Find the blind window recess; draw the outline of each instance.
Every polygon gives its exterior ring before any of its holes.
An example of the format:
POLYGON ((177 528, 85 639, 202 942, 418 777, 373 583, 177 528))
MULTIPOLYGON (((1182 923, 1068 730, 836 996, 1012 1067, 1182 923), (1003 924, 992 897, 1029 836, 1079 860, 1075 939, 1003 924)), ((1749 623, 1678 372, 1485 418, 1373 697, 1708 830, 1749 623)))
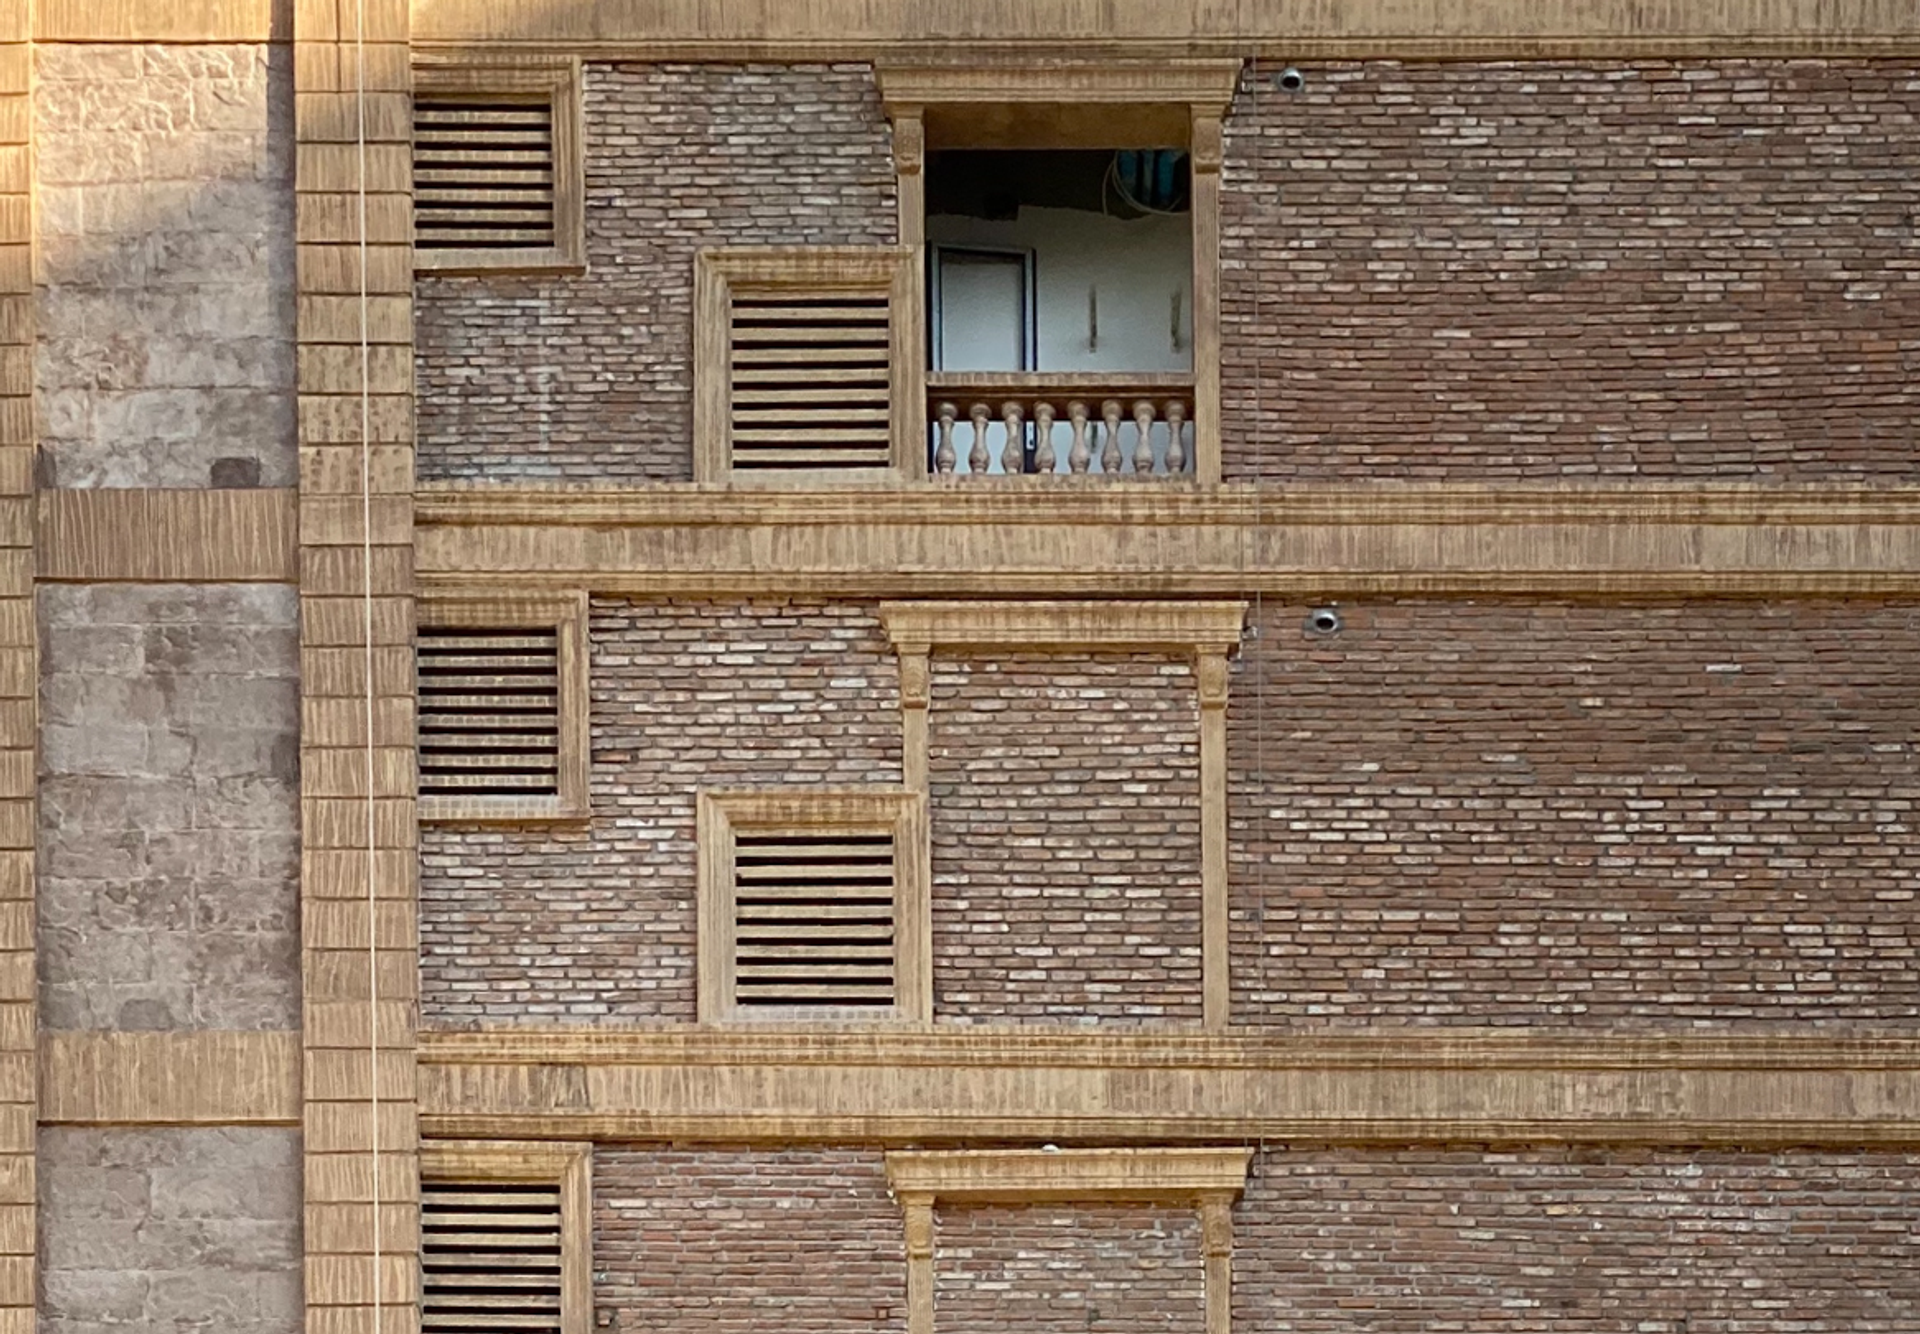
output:
POLYGON ((552 100, 422 98, 416 101, 414 120, 414 188, 416 247, 432 252, 493 251, 544 251, 556 246, 556 159, 552 100))
POLYGON ((418 630, 417 651, 419 792, 422 797, 557 798, 560 794, 561 710, 557 628, 444 628, 423 626, 418 630))
POLYGON ((770 475, 801 470, 884 469, 891 463, 891 301, 885 293, 864 295, 757 294, 735 291, 731 307, 731 468, 736 472, 770 475))
POLYGON ((893 834, 835 831, 784 832, 736 829, 733 850, 734 1005, 743 1012, 772 1015, 810 1009, 884 1011, 896 1006, 897 907, 893 834))
POLYGON ((421 1183, 422 1331, 446 1334, 560 1334, 562 1327, 563 1259, 560 1187, 556 1184, 425 1182, 421 1183))

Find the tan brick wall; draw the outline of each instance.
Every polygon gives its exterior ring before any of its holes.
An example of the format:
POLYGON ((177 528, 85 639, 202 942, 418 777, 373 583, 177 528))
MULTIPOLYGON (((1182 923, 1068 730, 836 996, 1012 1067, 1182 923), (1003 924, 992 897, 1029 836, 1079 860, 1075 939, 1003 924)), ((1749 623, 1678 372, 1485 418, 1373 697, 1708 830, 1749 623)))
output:
POLYGON ((296 1130, 272 1128, 176 1128, 156 1129, 47 1127, 39 1133, 38 1185, 43 1224, 39 1334, 98 1334, 102 1331, 220 1330, 225 1334, 291 1334, 304 1328, 300 1265, 300 1137, 296 1130))
POLYGON ((599 1146, 594 1157, 597 1328, 635 1334, 843 1334, 847 1331, 903 1332, 906 1324, 904 1228, 901 1211, 888 1196, 881 1152, 867 1149, 599 1146))
POLYGON ((421 479, 621 481, 691 478, 692 259, 699 248, 726 246, 894 244, 897 225, 890 133, 868 65, 726 66, 592 64, 585 75, 588 276, 547 278, 423 278, 417 283, 418 468, 421 479))
POLYGON ((1198 701, 1190 666, 1160 656, 1024 657, 992 662, 935 659, 929 747, 934 886, 934 972, 937 1018, 950 1021, 1196 1021, 1200 1014, 1198 701))
POLYGON ((1304 607, 1267 603, 1235 678, 1231 722, 1234 1018, 1252 1024, 1431 1023, 1658 1027, 1803 1022, 1899 1024, 1920 1015, 1920 939, 1912 914, 1920 852, 1914 744, 1920 728, 1912 665, 1920 658, 1920 607, 1866 602, 1702 603, 1654 606, 1387 601, 1345 607, 1347 629, 1332 638, 1306 635, 1304 607))
POLYGON ((1197 1212, 1146 1205, 1077 1205, 942 1207, 936 1210, 935 1290, 938 1334, 1173 1334, 1203 1334, 1205 1299, 1197 1212))
POLYGON ((1223 209, 1223 389, 1227 479, 1750 477, 1766 480, 1909 476, 1920 397, 1913 234, 1920 193, 1909 150, 1920 129, 1920 68, 1911 61, 1764 60, 1675 63, 1336 64, 1311 68, 1305 93, 1287 97, 1263 79, 1239 99, 1227 130, 1223 209))
POLYGON ((262 45, 108 46, 54 44, 35 47, 36 222, 39 251, 37 381, 41 422, 43 484, 63 486, 285 486, 294 483, 294 272, 291 53, 262 45))
POLYGON ((1920 1306, 1920 1155, 1837 1151, 1770 1154, 1711 1151, 1661 1152, 1598 1148, 1489 1152, 1477 1148, 1395 1150, 1309 1149, 1263 1153, 1235 1218, 1234 1329, 1319 1334, 1426 1334, 1438 1330, 1532 1334, 1908 1334, 1920 1306))
POLYGON ((833 604, 654 602, 596 598, 591 609, 593 817, 588 826, 550 830, 431 827, 422 830, 422 978, 424 1015, 429 1026, 638 1020, 692 1020, 694 1013, 695 887, 695 794, 700 787, 901 783, 897 663, 871 607, 833 604))

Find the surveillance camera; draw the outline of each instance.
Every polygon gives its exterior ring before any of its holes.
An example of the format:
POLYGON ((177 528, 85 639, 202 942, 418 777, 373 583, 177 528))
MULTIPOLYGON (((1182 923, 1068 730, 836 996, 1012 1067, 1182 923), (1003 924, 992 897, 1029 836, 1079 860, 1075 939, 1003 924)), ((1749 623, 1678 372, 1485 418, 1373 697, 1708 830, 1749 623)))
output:
POLYGON ((1304 74, 1296 67, 1287 67, 1276 76, 1275 83, 1276 87, 1282 91, 1289 93, 1298 93, 1304 88, 1306 80, 1304 74))

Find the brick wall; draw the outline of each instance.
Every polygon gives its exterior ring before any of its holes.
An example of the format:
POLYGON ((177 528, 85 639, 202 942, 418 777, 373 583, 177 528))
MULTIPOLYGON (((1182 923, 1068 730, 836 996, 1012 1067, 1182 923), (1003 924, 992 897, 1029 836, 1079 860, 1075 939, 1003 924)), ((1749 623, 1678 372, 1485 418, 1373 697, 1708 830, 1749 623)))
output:
POLYGON ((422 1004, 428 1025, 693 1019, 695 943, 695 793, 700 787, 901 783, 901 731, 896 660, 871 609, 837 604, 648 602, 596 597, 591 613, 593 818, 586 827, 494 829, 431 826, 422 830, 422 1004))
POLYGON ((934 887, 934 973, 937 1017, 950 1021, 1197 1021, 1201 1006, 1198 814, 1198 702, 1190 667, 1156 656, 1014 658, 990 663, 937 658, 933 669, 929 756, 934 887))
POLYGON ((1232 479, 1716 477, 1776 480, 1909 475, 1920 400, 1920 274, 1912 255, 1920 188, 1909 149, 1920 129, 1920 66, 1900 61, 1759 60, 1687 63, 1338 65, 1311 68, 1305 93, 1282 95, 1263 77, 1241 96, 1228 127, 1223 215, 1224 473, 1232 479))
POLYGON ((1268 604, 1240 665, 1230 713, 1234 1001, 1238 1021, 1289 1025, 1351 1022, 1659 1027, 1793 1022, 1894 1024, 1920 1016, 1920 937, 1913 911, 1920 852, 1914 749, 1920 714, 1911 679, 1920 648, 1920 607, 1862 602, 1701 603, 1656 606, 1386 601, 1345 607, 1347 629, 1332 638, 1304 634, 1305 607, 1268 604))
POLYGON ((940 1207, 936 1212, 935 1296, 939 1334, 1154 1334, 1201 1334, 1205 1326, 1204 1276, 1197 1212, 1144 1206, 1076 1204, 1056 1206, 940 1207))
POLYGON ((291 1334, 304 1328, 300 1262, 300 1133, 281 1128, 183 1128, 153 1129, 47 1127, 40 1131, 37 1169, 41 1224, 39 1334, 98 1334, 103 1330, 179 1331, 219 1330, 226 1334, 291 1334))
POLYGON ((905 1330, 905 1259, 903 1215, 887 1194, 882 1154, 874 1150, 796 1147, 780 1149, 600 1146, 594 1155, 596 1327, 617 1334, 822 1334, 905 1330))
POLYGON ((786 245, 892 245, 898 232, 889 131, 869 66, 726 66, 588 65, 585 83, 588 274, 583 278, 423 278, 417 283, 418 471, 422 479, 631 482, 691 476, 691 302, 694 253, 704 247, 786 245))
POLYGON ((294 590, 277 586, 43 585, 39 592, 42 645, 42 732, 38 924, 43 1024, 62 1029, 291 1029, 298 1024, 298 649, 294 590))
POLYGON ((37 381, 44 486, 290 486, 294 479, 294 336, 291 52, 261 45, 107 46, 51 43, 35 47, 36 257, 39 263, 37 381))
POLYGON ((1920 1158, 1900 1153, 1832 1152, 1752 1153, 1565 1148, 1495 1153, 1477 1148, 1393 1151, 1321 1149, 1263 1153, 1235 1218, 1234 1328, 1314 1334, 1424 1334, 1441 1329, 1523 1334, 1908 1334, 1920 1305, 1920 1158))

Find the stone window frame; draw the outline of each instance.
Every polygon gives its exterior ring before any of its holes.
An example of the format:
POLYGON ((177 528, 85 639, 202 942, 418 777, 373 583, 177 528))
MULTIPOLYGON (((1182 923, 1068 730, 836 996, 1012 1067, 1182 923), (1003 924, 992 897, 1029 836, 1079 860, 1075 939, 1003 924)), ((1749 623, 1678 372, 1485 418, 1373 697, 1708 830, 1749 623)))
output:
MULTIPOLYGON (((927 328, 925 158, 928 148, 1063 149, 1112 147, 1117 137, 1189 149, 1191 167, 1194 478, 1201 485, 1221 484, 1220 249, 1224 120, 1244 70, 1240 60, 1173 59, 1158 61, 984 61, 967 64, 880 64, 875 71, 884 108, 893 126, 900 243, 914 252, 913 320, 915 328, 927 328)), ((925 475, 924 446, 914 457, 909 476, 925 475)), ((915 362, 925 371, 925 348, 915 362)))
POLYGON ((696 800, 697 870, 697 1019, 699 1023, 763 1026, 789 1024, 877 1027, 930 1023, 933 1011, 930 842, 926 794, 899 787, 812 788, 790 787, 699 791, 696 800), (823 1007, 794 1015, 746 1013, 733 1003, 733 851, 735 831, 742 828, 818 832, 840 829, 887 829, 893 838, 895 914, 895 1002, 890 1011, 868 1012, 823 1007))
POLYGON ((1232 1204, 1244 1191, 1253 1152, 1251 1148, 1130 1148, 925 1151, 891 1151, 885 1156, 889 1190, 903 1210, 908 1267, 908 1334, 935 1334, 935 1207, 938 1203, 1028 1206, 1056 1203, 1132 1203, 1190 1207, 1200 1213, 1206 1334, 1229 1334, 1231 1323, 1232 1204))
POLYGON ((553 797, 499 796, 419 796, 416 806, 419 823, 527 823, 580 821, 590 817, 590 696, 589 597, 585 591, 496 595, 451 593, 420 597, 416 605, 416 622, 420 628, 489 628, 504 624, 556 631, 559 730, 558 741, 558 794, 553 797))
POLYGON ((591 1334, 593 1321, 592 1210, 591 1142, 484 1140, 422 1140, 419 1152, 419 1172, 422 1182, 556 1185, 560 1193, 561 1255, 561 1334, 591 1334))
POLYGON ((546 100, 551 108, 553 132, 553 174, 554 246, 543 249, 509 249, 451 252, 414 249, 415 272, 455 275, 530 273, 581 274, 586 269, 583 63, 577 56, 526 56, 504 65, 480 62, 416 63, 412 72, 415 98, 546 100))

